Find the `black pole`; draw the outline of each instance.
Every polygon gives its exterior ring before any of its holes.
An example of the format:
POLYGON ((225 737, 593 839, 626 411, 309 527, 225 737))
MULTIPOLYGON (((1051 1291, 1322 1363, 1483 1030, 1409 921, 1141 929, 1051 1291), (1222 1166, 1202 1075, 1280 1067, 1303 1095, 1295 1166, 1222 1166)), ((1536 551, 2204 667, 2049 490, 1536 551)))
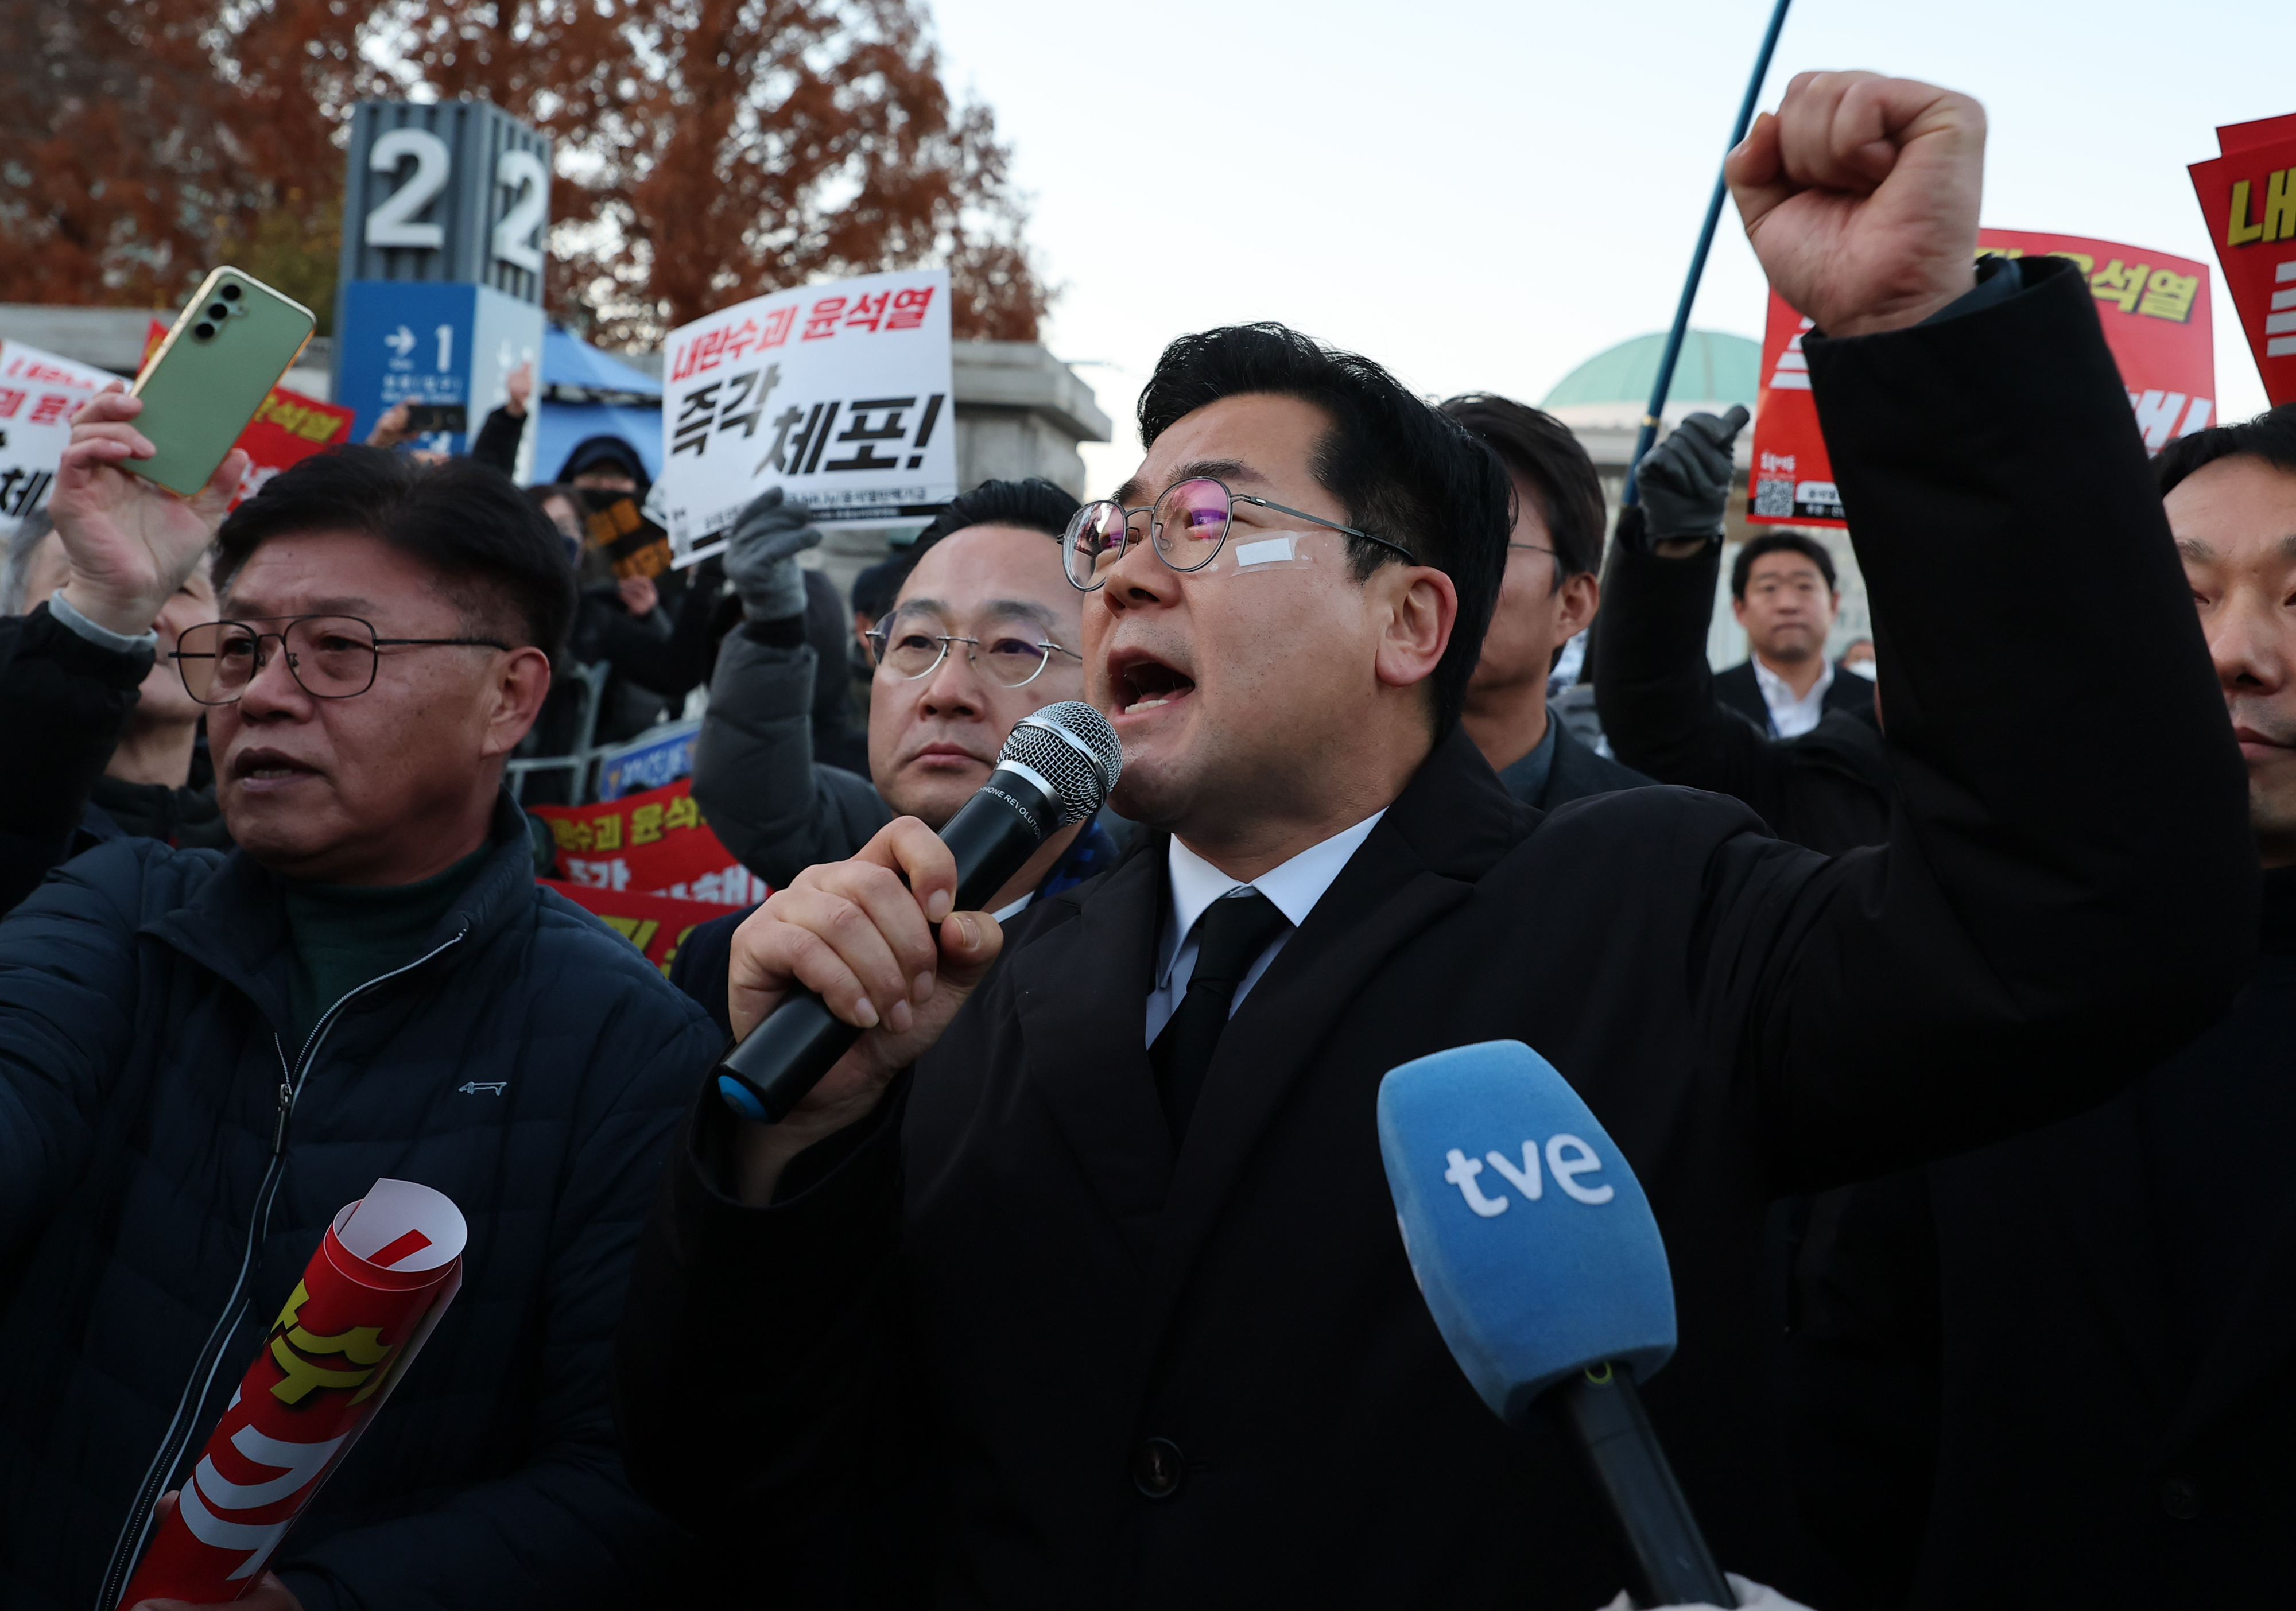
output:
MULTIPOLYGON (((1713 192, 1660 365, 1654 386, 1629 462, 1622 500, 1623 505, 1634 505, 1638 500, 1636 470, 1655 439, 1699 286, 1727 192, 1726 181, 1718 172, 1713 192)), ((1776 0, 1727 149, 1733 149, 1745 138, 1784 21, 1790 0, 1776 0)))
POLYGON ((1628 1369, 1606 1363, 1576 1374, 1553 1391, 1552 1399, 1620 1524, 1637 1578, 1637 1597, 1644 1606, 1702 1604, 1728 1608, 1738 1604, 1725 1577, 1717 1566, 1646 1417, 1628 1369))

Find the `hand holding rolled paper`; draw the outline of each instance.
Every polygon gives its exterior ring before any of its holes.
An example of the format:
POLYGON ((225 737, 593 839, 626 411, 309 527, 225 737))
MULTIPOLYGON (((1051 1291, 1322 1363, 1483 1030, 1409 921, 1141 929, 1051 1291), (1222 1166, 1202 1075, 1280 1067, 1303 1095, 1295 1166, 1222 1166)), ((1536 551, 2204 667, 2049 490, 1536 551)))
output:
POLYGON ((262 1569, 284 1535, 397 1384, 457 1289, 467 1228, 460 1212, 444 1194, 412 1182, 379 1179, 368 1195, 340 1211, 272 1327, 266 1346, 251 1364, 120 1602, 125 1608, 152 1599, 211 1604, 242 1599, 257 1590, 286 1594, 262 1569))

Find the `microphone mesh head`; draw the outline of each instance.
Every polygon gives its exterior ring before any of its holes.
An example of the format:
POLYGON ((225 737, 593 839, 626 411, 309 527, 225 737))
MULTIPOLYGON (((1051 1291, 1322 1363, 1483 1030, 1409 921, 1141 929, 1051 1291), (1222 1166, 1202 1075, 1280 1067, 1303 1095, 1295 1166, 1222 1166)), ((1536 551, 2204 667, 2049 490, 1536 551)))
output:
POLYGON ((1046 706, 1018 723, 1000 753, 1003 760, 1025 765, 1052 784, 1058 796, 1063 826, 1098 813, 1120 775, 1122 758, 1119 740, 1108 721, 1089 704, 1067 700, 1046 706))

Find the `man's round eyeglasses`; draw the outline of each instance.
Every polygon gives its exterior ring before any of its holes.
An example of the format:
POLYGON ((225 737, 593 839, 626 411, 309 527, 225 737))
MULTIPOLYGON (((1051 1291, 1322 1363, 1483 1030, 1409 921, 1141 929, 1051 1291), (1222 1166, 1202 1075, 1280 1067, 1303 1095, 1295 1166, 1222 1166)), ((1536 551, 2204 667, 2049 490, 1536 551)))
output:
POLYGON ((1128 510, 1108 499, 1087 503, 1072 518, 1063 538, 1063 560, 1070 582, 1080 591, 1090 592, 1102 586, 1106 574, 1133 544, 1147 537, 1166 566, 1182 574, 1202 570, 1218 557, 1228 534, 1235 503, 1264 508, 1385 547, 1415 564, 1416 557, 1401 544, 1250 495, 1235 493, 1216 478, 1193 478, 1173 484, 1150 505, 1128 510))
POLYGON ((1021 687, 1031 682, 1059 655, 1081 662, 1081 655, 1041 636, 1041 629, 1015 622, 989 626, 979 638, 938 631, 944 623, 920 611, 900 611, 865 633, 873 663, 903 681, 929 677, 944 663, 953 644, 965 644, 969 663, 1004 687, 1021 687))
POLYGON ((346 616, 321 615, 291 618, 270 632, 242 622, 217 621, 184 630, 172 655, 189 696, 203 705, 222 706, 236 703, 275 652, 268 646, 276 644, 294 681, 310 697, 324 699, 350 698, 370 690, 375 680, 381 647, 472 646, 508 651, 512 645, 488 638, 381 638, 366 620, 346 616))

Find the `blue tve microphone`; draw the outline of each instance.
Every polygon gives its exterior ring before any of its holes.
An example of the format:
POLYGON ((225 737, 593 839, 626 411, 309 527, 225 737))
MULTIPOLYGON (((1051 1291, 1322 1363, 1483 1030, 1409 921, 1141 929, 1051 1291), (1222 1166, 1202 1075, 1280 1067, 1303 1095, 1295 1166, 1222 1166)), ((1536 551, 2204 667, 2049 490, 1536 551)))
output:
POLYGON ((1665 1364, 1677 1345, 1673 1290, 1663 1242, 1640 1183, 1587 1106, 1545 1059, 1519 1041, 1497 1041, 1449 1050, 1398 1067, 1383 1079, 1376 1107, 1382 1154, 1410 1263, 1441 1335, 1477 1392, 1507 1425, 1524 1430, 1547 1404, 1582 1448, 1626 1534, 1644 1604, 1737 1604, 1705 1543, 1645 1415, 1634 1386, 1665 1364))

